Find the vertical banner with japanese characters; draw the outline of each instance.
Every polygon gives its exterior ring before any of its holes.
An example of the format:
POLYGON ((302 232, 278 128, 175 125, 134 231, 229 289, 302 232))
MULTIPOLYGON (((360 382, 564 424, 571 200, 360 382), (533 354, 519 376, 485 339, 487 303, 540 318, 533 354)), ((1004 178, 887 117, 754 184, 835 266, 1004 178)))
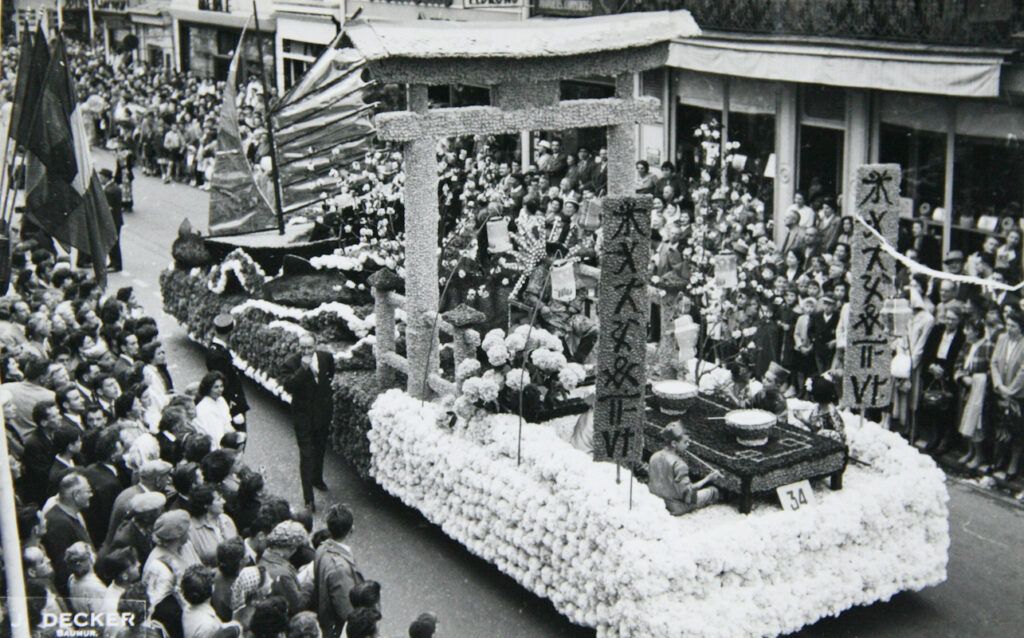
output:
MULTIPOLYGON (((847 343, 845 351, 843 404, 849 407, 878 408, 890 405, 892 385, 891 380, 890 320, 882 312, 885 302, 893 297, 896 270, 894 259, 882 249, 882 245, 872 233, 859 222, 855 226, 851 248, 851 279, 847 343)), ((901 169, 897 163, 859 166, 855 180, 856 215, 895 247, 902 205, 900 193, 901 169)))
POLYGON ((648 296, 648 265, 650 258, 650 211, 652 199, 648 196, 606 197, 602 212, 603 244, 600 258, 601 270, 598 301, 599 330, 593 448, 595 460, 627 464, 641 461, 646 379, 646 347, 650 304, 648 296))

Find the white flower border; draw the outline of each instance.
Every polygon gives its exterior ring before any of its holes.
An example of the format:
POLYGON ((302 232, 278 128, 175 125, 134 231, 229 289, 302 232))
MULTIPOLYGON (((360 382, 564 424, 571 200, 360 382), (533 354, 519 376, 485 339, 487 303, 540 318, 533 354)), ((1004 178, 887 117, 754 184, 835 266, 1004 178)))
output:
MULTIPOLYGON (((291 396, 279 382, 260 369, 251 365, 234 351, 227 348, 232 357, 233 366, 266 390, 286 403, 290 404, 292 400, 291 396)), ((189 339, 206 348, 206 343, 203 339, 196 335, 188 324, 182 323, 182 327, 184 328, 189 339)))
POLYGON ((552 604, 574 622, 596 628, 598 635, 651 638, 689 636, 758 636, 788 633, 853 606, 886 600, 902 590, 917 590, 945 581, 949 542, 947 494, 943 474, 930 458, 918 453, 893 433, 845 415, 852 455, 871 466, 849 465, 841 492, 816 484, 817 506, 789 514, 773 504, 759 504, 751 515, 742 515, 729 503, 674 519, 642 484, 633 485, 633 510, 628 510, 628 472, 616 485, 614 465, 597 463, 559 438, 553 427, 523 424, 522 464, 516 463, 518 421, 510 415, 490 415, 450 431, 437 424, 447 420, 443 407, 413 399, 398 389, 379 396, 370 412, 371 474, 386 490, 417 509, 455 539, 552 604))
POLYGON ((250 284, 247 280, 242 261, 247 262, 262 279, 262 284, 271 279, 254 259, 242 249, 237 249, 228 254, 223 262, 212 267, 207 285, 208 289, 216 294, 223 294, 227 285, 227 272, 234 272, 245 291, 250 291, 250 284))
MULTIPOLYGON (((306 310, 285 306, 261 299, 249 299, 231 309, 231 314, 240 315, 250 309, 260 310, 281 319, 299 322, 308 318, 312 318, 324 313, 335 313, 358 338, 367 337, 375 326, 375 315, 372 313, 365 318, 359 317, 350 305, 339 302, 329 302, 312 309, 306 310)), ((405 321, 406 316, 403 309, 395 309, 396 321, 405 321)))

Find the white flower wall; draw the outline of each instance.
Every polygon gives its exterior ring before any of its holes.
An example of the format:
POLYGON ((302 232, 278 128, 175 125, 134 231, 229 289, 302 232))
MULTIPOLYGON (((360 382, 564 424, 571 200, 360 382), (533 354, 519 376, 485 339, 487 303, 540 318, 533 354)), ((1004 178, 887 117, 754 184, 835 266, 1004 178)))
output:
POLYGON ((816 484, 817 507, 788 514, 774 504, 762 503, 747 517, 727 503, 674 519, 640 483, 633 483, 633 510, 629 510, 629 473, 616 485, 614 465, 598 464, 560 439, 551 426, 523 424, 522 463, 517 465, 517 418, 509 415, 491 415, 447 429, 445 408, 392 390, 379 397, 370 413, 371 474, 385 489, 418 510, 452 537, 539 595, 551 599, 558 610, 577 623, 597 628, 598 635, 648 638, 690 636, 766 636, 794 631, 827 615, 835 615, 852 606, 886 600, 899 591, 920 589, 945 580, 949 541, 947 495, 941 470, 895 435, 869 423, 862 428, 851 418, 847 425, 852 455, 871 466, 849 465, 841 492, 816 484))

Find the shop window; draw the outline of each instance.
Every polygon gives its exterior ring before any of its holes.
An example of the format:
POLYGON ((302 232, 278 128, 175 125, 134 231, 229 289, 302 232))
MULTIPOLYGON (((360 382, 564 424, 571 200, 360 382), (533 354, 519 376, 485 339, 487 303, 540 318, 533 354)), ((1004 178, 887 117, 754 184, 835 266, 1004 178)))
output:
POLYGON ((802 119, 806 122, 813 120, 835 123, 841 125, 845 122, 846 104, 845 89, 820 85, 803 85, 801 89, 802 97, 802 119))
POLYGON ((953 207, 960 226, 968 226, 976 229, 974 235, 985 234, 995 220, 993 233, 1003 234, 1008 228, 1020 225, 1024 200, 1024 141, 1020 137, 1024 132, 1024 106, 998 103, 964 103, 957 106, 954 162, 953 207), (983 217, 988 219, 980 223, 983 217))
MULTIPOLYGON (((935 209, 945 207, 947 133, 950 108, 948 102, 939 98, 893 93, 885 93, 880 98, 879 160, 884 163, 896 163, 901 166, 903 174, 901 193, 913 201, 911 209, 914 216, 922 217, 930 227, 933 234, 941 235, 943 223, 941 216, 935 216, 935 209)), ((901 234, 909 236, 909 219, 901 223, 901 234)))

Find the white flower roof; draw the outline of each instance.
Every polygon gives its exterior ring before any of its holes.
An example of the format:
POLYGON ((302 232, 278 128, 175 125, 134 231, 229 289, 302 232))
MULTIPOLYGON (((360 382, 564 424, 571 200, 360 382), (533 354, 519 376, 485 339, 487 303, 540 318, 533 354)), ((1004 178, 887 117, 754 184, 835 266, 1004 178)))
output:
POLYGON ((700 34, 700 29, 687 10, 648 12, 581 18, 572 20, 532 19, 521 22, 446 22, 442 21, 374 22, 357 21, 346 26, 346 32, 356 48, 370 61, 389 58, 440 59, 467 58, 537 58, 575 56, 596 52, 638 48, 700 34))

